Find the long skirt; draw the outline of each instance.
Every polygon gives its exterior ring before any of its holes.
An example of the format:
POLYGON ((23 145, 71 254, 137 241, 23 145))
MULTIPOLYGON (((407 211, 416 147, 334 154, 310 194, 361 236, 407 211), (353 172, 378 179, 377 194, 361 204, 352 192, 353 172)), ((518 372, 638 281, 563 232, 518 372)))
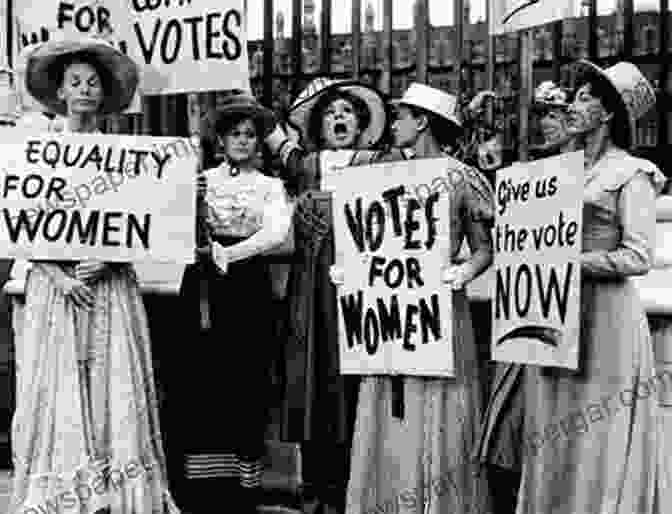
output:
POLYGON ((523 453, 523 474, 517 514, 661 514, 669 511, 670 505, 662 505, 657 501, 658 466, 660 434, 657 418, 657 391, 662 386, 655 375, 650 332, 637 290, 632 280, 583 281, 581 294, 580 361, 579 371, 527 366, 525 382, 525 435, 523 453))
POLYGON ((480 418, 480 375, 468 303, 463 291, 455 291, 453 295, 455 378, 424 378, 406 377, 403 381, 403 420, 392 415, 393 380, 389 377, 367 377, 363 379, 360 391, 352 455, 350 479, 347 494, 346 514, 402 513, 441 514, 452 512, 464 514, 480 514, 490 512, 488 489, 485 474, 479 474, 478 464, 469 457, 476 441, 480 418))
POLYGON ((106 508, 110 514, 159 514, 178 512, 167 489, 166 468, 160 428, 147 320, 135 273, 130 266, 126 266, 92 286, 96 304, 92 312, 79 309, 55 287, 50 277, 39 265, 32 268, 27 277, 24 320, 16 341, 17 385, 17 404, 12 427, 13 440, 14 480, 10 514, 43 512, 83 514, 106 508))
POLYGON ((233 496, 260 489, 271 388, 270 367, 274 350, 271 283, 267 264, 262 257, 230 264, 226 275, 220 275, 213 264, 194 265, 186 269, 181 291, 183 314, 178 345, 181 349, 179 363, 181 381, 169 387, 169 402, 177 408, 172 416, 171 433, 176 433, 175 441, 182 455, 183 479, 179 501, 191 511, 202 511, 224 500, 233 506, 233 496), (211 326, 207 331, 200 328, 199 294, 202 280, 207 281, 211 326))

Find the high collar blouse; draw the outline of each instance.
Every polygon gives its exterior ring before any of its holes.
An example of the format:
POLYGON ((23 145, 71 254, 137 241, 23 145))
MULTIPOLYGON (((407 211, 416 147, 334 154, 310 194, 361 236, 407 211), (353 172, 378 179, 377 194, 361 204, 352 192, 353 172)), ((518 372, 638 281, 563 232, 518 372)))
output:
POLYGON ((585 274, 595 277, 612 278, 643 274, 649 271, 653 261, 656 219, 656 194, 661 191, 666 179, 662 172, 650 161, 634 157, 623 150, 613 147, 584 175, 583 241, 582 268, 585 274))

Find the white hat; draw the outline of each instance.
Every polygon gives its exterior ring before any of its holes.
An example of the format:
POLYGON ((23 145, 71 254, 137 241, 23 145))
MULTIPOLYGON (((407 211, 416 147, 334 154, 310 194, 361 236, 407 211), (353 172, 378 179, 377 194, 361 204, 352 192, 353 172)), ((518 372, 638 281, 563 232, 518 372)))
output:
POLYGON ((375 88, 353 80, 334 80, 326 78, 316 78, 299 94, 288 111, 289 122, 301 131, 303 144, 310 150, 317 149, 318 134, 310 134, 309 122, 312 112, 318 101, 325 94, 332 91, 344 91, 362 100, 367 106, 370 117, 369 125, 363 130, 358 139, 358 149, 369 149, 380 140, 383 134, 387 119, 387 112, 383 95, 375 88))
POLYGON ((566 89, 557 85, 554 81, 549 80, 543 82, 538 85, 534 92, 533 103, 541 106, 562 108, 567 107, 570 95, 570 92, 566 89))
POLYGON ((406 105, 418 107, 434 113, 459 127, 463 127, 459 118, 457 97, 432 87, 420 83, 414 82, 409 87, 400 99, 393 100, 391 103, 395 105, 406 105))
POLYGON ((637 66, 629 62, 620 62, 615 65, 605 69, 599 67, 587 60, 581 59, 574 64, 577 73, 583 75, 594 75, 604 78, 614 89, 618 94, 622 102, 629 120, 629 143, 631 147, 634 143, 634 136, 636 132, 636 122, 648 113, 656 102, 656 96, 654 88, 637 66))
POLYGON ((101 114, 119 113, 127 109, 133 98, 139 82, 139 69, 136 63, 109 42, 101 38, 84 37, 76 38, 59 35, 49 41, 26 46, 20 56, 25 65, 25 83, 28 93, 41 104, 55 114, 66 115, 66 105, 57 97, 57 91, 60 85, 56 83, 57 76, 55 72, 63 57, 82 51, 92 55, 96 62, 109 73, 109 77, 103 78, 106 92, 101 109, 101 114))

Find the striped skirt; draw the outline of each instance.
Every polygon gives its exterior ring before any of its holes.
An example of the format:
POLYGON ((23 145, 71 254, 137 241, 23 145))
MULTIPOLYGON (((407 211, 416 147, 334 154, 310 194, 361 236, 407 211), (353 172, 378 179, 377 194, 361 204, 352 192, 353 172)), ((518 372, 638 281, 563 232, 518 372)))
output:
POLYGON ((197 496, 222 495, 222 488, 229 490, 228 484, 247 490, 258 489, 261 481, 269 400, 271 396, 270 365, 272 356, 273 332, 271 284, 266 263, 260 258, 231 264, 226 275, 219 275, 214 269, 187 267, 182 283, 181 294, 184 322, 180 323, 181 343, 171 348, 171 352, 180 352, 172 357, 171 384, 168 389, 171 419, 170 456, 177 481, 187 497, 193 497, 195 490, 204 491, 197 496), (199 295, 202 279, 207 280, 212 327, 205 331, 200 329, 199 295))
POLYGON ((194 453, 185 456, 185 474, 187 479, 204 479, 208 478, 239 479, 241 487, 259 487, 261 484, 261 477, 263 469, 263 465, 261 459, 244 459, 233 453, 226 453, 202 454, 194 453))

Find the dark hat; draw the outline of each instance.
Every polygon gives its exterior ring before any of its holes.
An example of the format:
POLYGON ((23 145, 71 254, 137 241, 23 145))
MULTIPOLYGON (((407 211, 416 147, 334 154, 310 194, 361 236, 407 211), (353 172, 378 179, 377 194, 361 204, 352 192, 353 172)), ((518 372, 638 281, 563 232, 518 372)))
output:
POLYGON ((106 94, 101 107, 101 114, 120 113, 130 106, 138 86, 140 73, 136 63, 113 45, 104 39, 88 37, 74 38, 57 37, 48 41, 27 46, 22 52, 21 57, 25 63, 25 83, 28 93, 36 100, 50 111, 63 116, 67 114, 66 104, 58 98, 57 90, 62 85, 57 83, 59 67, 63 65, 63 59, 82 51, 91 56, 95 64, 109 73, 105 85, 106 94))
POLYGON ((240 90, 235 90, 224 97, 217 106, 215 121, 215 131, 219 133, 222 125, 233 116, 251 118, 262 130, 261 138, 265 138, 275 128, 277 121, 276 117, 273 111, 260 104, 255 97, 248 93, 240 90))

